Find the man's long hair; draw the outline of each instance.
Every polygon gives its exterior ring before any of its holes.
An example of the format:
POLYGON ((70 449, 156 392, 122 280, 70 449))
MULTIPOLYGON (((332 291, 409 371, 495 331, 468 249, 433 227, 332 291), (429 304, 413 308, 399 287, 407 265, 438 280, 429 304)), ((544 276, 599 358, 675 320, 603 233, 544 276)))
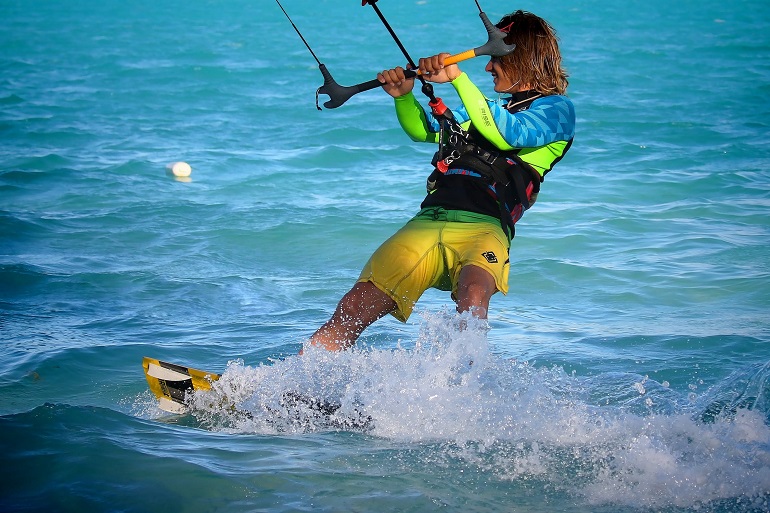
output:
POLYGON ((544 95, 565 94, 568 85, 567 72, 563 69, 561 55, 558 44, 558 38, 554 29, 547 21, 527 11, 518 10, 503 17, 495 26, 509 33, 504 43, 517 45, 515 49, 511 54, 505 56, 500 59, 502 70, 514 80, 519 80, 521 84, 527 85, 544 95))

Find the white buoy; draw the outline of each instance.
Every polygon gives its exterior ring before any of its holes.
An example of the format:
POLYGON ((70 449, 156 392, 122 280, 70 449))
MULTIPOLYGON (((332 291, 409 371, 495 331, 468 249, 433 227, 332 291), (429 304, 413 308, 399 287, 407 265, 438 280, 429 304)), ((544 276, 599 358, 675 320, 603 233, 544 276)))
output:
POLYGON ((191 167, 188 163, 181 161, 168 164, 167 167, 175 177, 189 177, 192 171, 191 167))

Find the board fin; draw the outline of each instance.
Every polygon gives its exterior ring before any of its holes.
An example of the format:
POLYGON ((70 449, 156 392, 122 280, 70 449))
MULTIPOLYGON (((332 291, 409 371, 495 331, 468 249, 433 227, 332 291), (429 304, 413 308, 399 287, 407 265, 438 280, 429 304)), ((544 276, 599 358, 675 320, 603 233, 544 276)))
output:
POLYGON ((170 413, 181 414, 187 411, 185 400, 186 392, 196 390, 210 390, 213 382, 220 378, 218 374, 173 364, 148 357, 144 357, 143 364, 145 375, 150 389, 157 399, 159 408, 170 413))

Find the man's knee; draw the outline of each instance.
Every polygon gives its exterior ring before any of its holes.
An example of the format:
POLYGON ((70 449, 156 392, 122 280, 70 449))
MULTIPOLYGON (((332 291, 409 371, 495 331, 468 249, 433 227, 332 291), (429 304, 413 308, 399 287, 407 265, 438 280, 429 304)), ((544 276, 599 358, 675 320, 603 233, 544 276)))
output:
POLYGON ((497 289, 494 279, 486 270, 475 266, 468 266, 462 270, 457 292, 457 303, 459 312, 470 311, 476 317, 486 318, 490 299, 497 289))
POLYGON ((458 311, 461 312, 469 311, 474 317, 483 318, 487 318, 487 313, 491 294, 487 294, 481 289, 472 285, 466 289, 466 294, 462 295, 458 295, 457 306, 458 311))
POLYGON ((495 290, 494 287, 489 287, 488 285, 476 282, 471 282, 463 285, 458 292, 458 297, 462 300, 470 304, 481 305, 487 302, 493 294, 495 290))
POLYGON ((336 310, 337 315, 347 320, 354 319, 360 316, 360 313, 363 306, 363 298, 352 290, 341 297, 336 310))
POLYGON ((374 285, 370 282, 359 282, 347 293, 343 296, 338 304, 336 314, 346 321, 361 322, 371 322, 395 309, 395 302, 382 292, 374 285))

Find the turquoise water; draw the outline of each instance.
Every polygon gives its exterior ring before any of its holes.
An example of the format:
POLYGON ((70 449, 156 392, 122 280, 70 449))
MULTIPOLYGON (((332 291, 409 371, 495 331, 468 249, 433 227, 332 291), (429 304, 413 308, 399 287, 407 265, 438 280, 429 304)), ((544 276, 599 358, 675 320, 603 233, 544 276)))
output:
MULTIPOLYGON (((770 6, 765 2, 579 2, 481 2, 492 20, 516 8, 527 8, 549 19, 559 31, 578 115, 578 135, 570 153, 546 181, 537 204, 520 222, 512 249, 511 295, 493 298, 489 325, 460 332, 447 294, 429 290, 407 325, 385 318, 365 332, 355 352, 294 357, 304 341, 328 317, 372 251, 418 209, 433 148, 412 144, 396 124, 389 97, 376 90, 358 95, 338 110, 315 110, 315 90, 322 82, 316 64, 275 4, 237 0, 29 2, 2 0, 0 42, 0 446, 5 476, 0 482, 1 511, 274 511, 757 512, 770 510, 770 149, 770 6), (141 371, 145 355, 225 374, 213 396, 196 397, 189 416, 168 416, 156 408, 141 371), (340 418, 372 417, 368 430, 343 429, 306 411, 289 419, 267 413, 285 393, 298 390, 342 403, 340 418), (176 160, 191 163, 190 180, 176 180, 165 167, 176 160), (239 413, 220 405, 236 401, 239 413)), ((360 83, 404 60, 371 9, 356 2, 287 0, 284 7, 340 84, 360 83)), ((485 42, 474 2, 464 0, 384 1, 377 3, 414 57, 442 51, 458 52, 485 42)), ((484 90, 493 95, 482 58, 461 65, 484 90)), ((457 102, 450 87, 438 87, 450 107, 457 102)))

